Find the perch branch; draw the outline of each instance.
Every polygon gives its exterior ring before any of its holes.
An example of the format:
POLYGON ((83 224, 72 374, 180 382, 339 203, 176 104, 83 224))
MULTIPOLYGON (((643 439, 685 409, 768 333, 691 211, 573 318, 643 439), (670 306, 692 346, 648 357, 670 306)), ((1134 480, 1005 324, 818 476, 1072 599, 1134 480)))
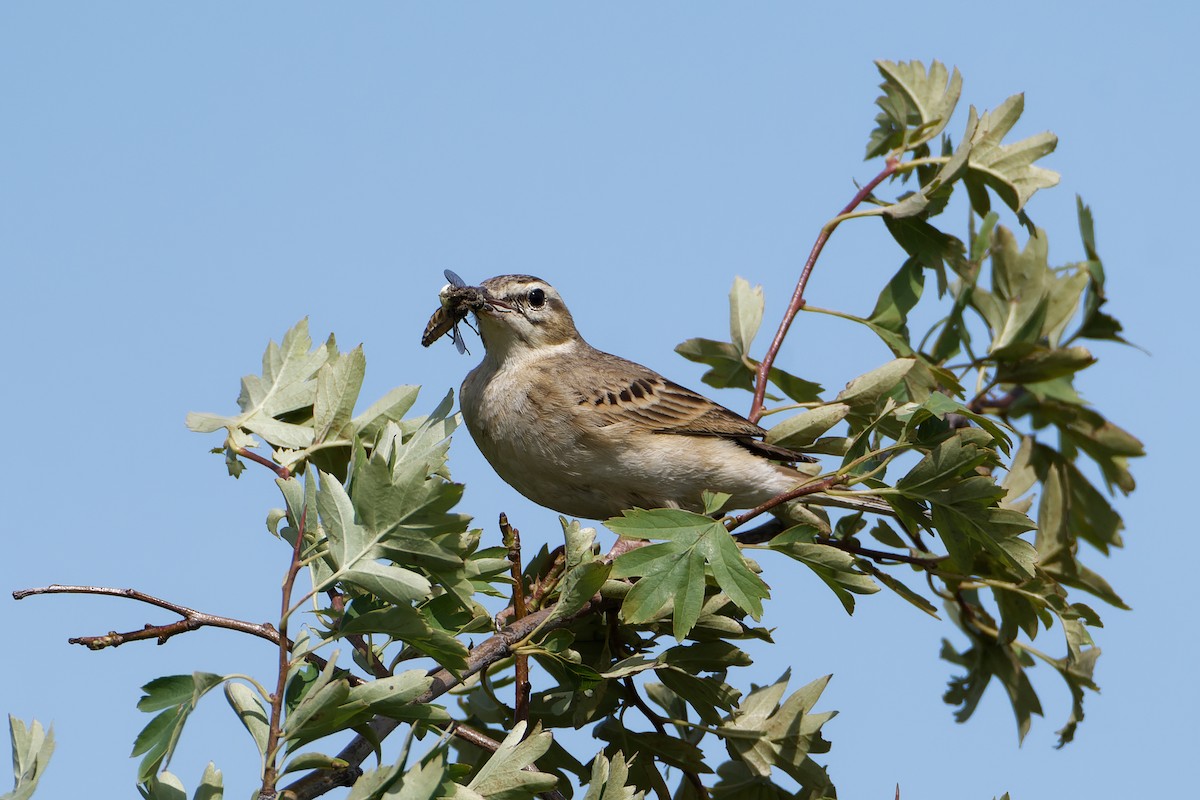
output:
MULTIPOLYGON (((510 524, 506 514, 501 512, 499 519, 502 541, 507 551, 513 585, 513 595, 512 604, 514 621, 519 621, 527 615, 521 554, 520 532, 510 524)), ((514 715, 516 723, 528 720, 531 691, 528 656, 519 652, 515 657, 515 688, 514 715)))

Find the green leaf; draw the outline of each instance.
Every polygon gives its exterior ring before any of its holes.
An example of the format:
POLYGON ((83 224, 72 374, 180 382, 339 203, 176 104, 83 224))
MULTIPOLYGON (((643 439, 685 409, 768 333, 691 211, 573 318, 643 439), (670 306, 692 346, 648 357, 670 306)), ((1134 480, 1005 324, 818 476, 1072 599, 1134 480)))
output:
POLYGON ((690 673, 708 672, 720 672, 733 667, 747 667, 753 662, 747 653, 726 641, 707 642, 673 646, 664 651, 658 659, 664 665, 676 667, 690 673))
POLYGON ((142 786, 138 789, 146 800, 187 800, 186 790, 178 777, 165 770, 157 774, 147 777, 142 786))
POLYGON ((621 609, 622 618, 634 625, 658 619, 667 605, 672 607, 674 636, 681 641, 698 620, 704 597, 706 564, 722 591, 740 608, 756 619, 762 615, 762 600, 770 595, 765 583, 749 569, 734 540, 722 523, 705 516, 676 509, 633 509, 607 521, 605 525, 620 535, 635 539, 666 539, 663 543, 647 546, 623 554, 614 561, 612 577, 641 577, 629 592, 621 609))
POLYGON ((558 779, 548 773, 525 770, 550 748, 552 738, 550 732, 542 732, 538 726, 525 738, 527 722, 519 721, 497 750, 480 769, 467 786, 478 795, 489 800, 528 800, 535 794, 555 788, 558 779))
POLYGON ((193 796, 193 800, 223 800, 223 781, 221 771, 215 768, 213 763, 209 762, 203 772, 197 789, 193 796))
POLYGON ((469 653, 465 645, 449 632, 432 624, 424 609, 418 609, 406 604, 395 605, 359 613, 355 602, 340 625, 329 633, 330 637, 380 633, 411 646, 432 657, 442 666, 454 672, 460 672, 466 668, 469 653))
POLYGON ((313 406, 317 392, 316 374, 337 349, 331 340, 310 352, 312 342, 308 330, 308 322, 306 317, 286 333, 279 345, 271 342, 263 356, 261 376, 250 375, 243 378, 238 403, 242 413, 233 417, 209 414, 189 413, 186 420, 188 427, 197 432, 210 432, 225 428, 232 432, 241 429, 260 436, 274 446, 295 449, 307 448, 315 440, 312 426, 281 421, 281 416, 313 406))
POLYGON ((400 604, 422 599, 430 595, 431 587, 427 578, 411 570, 400 567, 380 564, 375 560, 384 554, 384 542, 388 533, 387 529, 371 528, 357 522, 354 506, 350 497, 336 479, 320 471, 320 486, 317 493, 317 507, 328 544, 328 558, 333 574, 315 590, 323 591, 339 581, 350 582, 393 602, 400 604))
POLYGON ((376 769, 364 771, 354 783, 346 800, 382 800, 386 797, 395 800, 402 797, 406 800, 433 800, 437 796, 449 796, 448 792, 439 791, 447 784, 454 786, 450 781, 446 761, 446 748, 436 748, 426 755, 422 762, 403 775, 403 783, 397 785, 408 759, 413 734, 410 730, 395 761, 388 764, 381 763, 376 769))
POLYGON ((323 442, 333 439, 346 439, 351 433, 349 426, 365 373, 366 362, 361 345, 348 353, 333 357, 319 369, 316 376, 317 384, 313 410, 314 442, 323 442))
MULTIPOLYGON (((768 380, 774 384, 789 398, 798 403, 809 403, 819 401, 823 388, 820 384, 805 380, 784 371, 773 366, 768 373, 768 380)), ((759 362, 753 362, 755 369, 759 367, 759 362)))
POLYGON ((761 286, 752 287, 744 278, 736 277, 729 295, 731 340, 734 347, 742 354, 748 354, 752 343, 761 325, 764 307, 763 291, 761 286))
MULTIPOLYGON (((669 608, 673 621, 673 634, 680 642, 697 622, 704 597, 705 575, 703 554, 697 548, 681 548, 672 542, 639 548, 636 552, 641 556, 637 559, 627 559, 623 565, 618 562, 617 569, 642 576, 626 596, 621 608, 621 619, 630 624, 640 624, 659 619, 669 608)), ((626 553, 619 558, 625 558, 633 553, 626 553)))
POLYGON ((227 700, 254 741, 260 755, 265 757, 268 745, 269 731, 269 721, 266 709, 259 697, 250 687, 238 681, 230 681, 225 684, 224 690, 227 700))
POLYGON ((1029 238, 1024 250, 1020 249, 1012 232, 1002 225, 995 229, 991 263, 995 297, 1000 305, 1001 320, 988 319, 994 336, 990 351, 994 358, 1009 358, 1018 357, 1030 351, 1043 338, 1049 306, 1049 288, 1054 279, 1048 266, 1047 239, 1043 231, 1029 238))
POLYGON ((343 759, 316 752, 305 752, 289 759, 279 774, 282 775, 299 771, 319 769, 344 769, 350 763, 343 759))
POLYGON ((919 263, 911 259, 906 261, 885 287, 878 297, 876 305, 868 320, 876 325, 901 335, 907 339, 908 335, 907 322, 908 313, 914 308, 920 299, 924 284, 924 273, 919 263))
POLYGON ((754 375, 743 354, 734 344, 702 338, 691 338, 675 346, 675 352, 691 361, 708 365, 710 369, 702 375, 701 379, 705 384, 718 388, 737 388, 753 390, 754 375))
MULTIPOLYGON (((753 391, 759 362, 740 352, 734 344, 693 337, 676 346, 675 351, 689 360, 712 367, 700 378, 705 384, 718 388, 738 388, 753 391)), ((769 380, 795 402, 815 402, 823 391, 820 385, 792 375, 773 366, 768 374, 769 380)))
POLYGON ((591 527, 583 527, 578 520, 570 520, 560 515, 559 520, 564 532, 564 545, 567 569, 571 569, 579 565, 594 559, 596 554, 596 529, 591 527))
POLYGON ((366 441, 374 441, 388 422, 400 422, 405 414, 412 406, 417 398, 420 386, 400 386, 390 390, 380 399, 351 421, 355 433, 366 441))
POLYGON ((418 765, 400 775, 407 756, 407 747, 395 763, 365 773, 355 784, 346 800, 374 800, 379 797, 389 800, 435 800, 454 797, 463 800, 478 800, 479 795, 468 792, 453 780, 446 749, 438 748, 426 755, 418 765))
POLYGON ((461 497, 463 487, 449 482, 444 476, 449 434, 453 428, 453 420, 443 416, 440 409, 407 437, 396 424, 387 424, 371 457, 356 465, 350 496, 361 523, 377 543, 379 554, 390 558, 407 568, 423 568, 466 603, 473 592, 464 574, 464 538, 470 519, 462 515, 449 513, 461 497))
POLYGON ((224 681, 224 677, 210 673, 197 672, 190 675, 178 675, 158 678, 143 686, 144 695, 138 702, 138 709, 147 712, 165 709, 145 726, 135 739, 131 756, 144 755, 138 769, 137 782, 144 783, 168 764, 180 737, 185 723, 201 697, 224 681))
POLYGON ((307 686, 299 701, 289 712, 285 718, 281 733, 283 740, 287 742, 289 750, 293 751, 318 738, 365 722, 371 717, 363 703, 354 708, 345 707, 350 688, 346 677, 337 677, 336 651, 331 656, 318 677, 307 686))
POLYGON ((362 704, 373 713, 396 719, 429 719, 435 716, 448 719, 443 709, 433 709, 440 713, 430 715, 432 707, 412 704, 414 700, 426 692, 433 683, 424 670, 410 670, 388 677, 378 678, 350 688, 346 704, 362 704))
MULTIPOLYGON (((1001 143, 1023 113, 1023 95, 1018 94, 1010 97, 994 110, 980 115, 971 140, 971 148, 965 180, 976 212, 983 216, 990 210, 983 187, 991 188, 1013 212, 1020 212, 1031 196, 1039 189, 1052 187, 1060 181, 1058 173, 1033 165, 1036 161, 1055 150, 1058 138, 1047 131, 1007 145, 1001 143)), ((970 116, 977 114, 972 107, 970 116)))
POLYGON ((599 591, 609 576, 612 566, 600 560, 583 563, 569 570, 563 578, 559 591, 559 598, 551 613, 539 628, 559 619, 568 618, 579 612, 599 591))
POLYGON ((903 477, 897 481, 895 488, 912 499, 928 499, 936 492, 950 487, 967 479, 976 468, 985 465, 997 466, 999 462, 994 452, 973 442, 967 441, 960 434, 948 438, 933 449, 903 477))
POLYGON ((871 134, 866 153, 868 159, 900 150, 911 150, 936 137, 948 123, 961 93, 962 79, 957 69, 948 75, 945 65, 937 61, 932 62, 927 70, 921 61, 895 62, 880 60, 875 63, 884 80, 880 87, 884 94, 875 101, 882 111, 876 118, 877 127, 871 134))
POLYGON ((796 526, 774 538, 766 545, 769 549, 782 553, 808 567, 834 592, 848 614, 852 614, 855 606, 854 594, 874 594, 880 589, 871 578, 859 569, 856 558, 848 553, 830 546, 813 542, 814 529, 807 526, 796 526))
POLYGON ((1011 361, 1001 361, 996 367, 995 380, 1002 384, 1017 384, 1036 383, 1072 375, 1094 364, 1096 360, 1089 351, 1082 347, 1058 348, 1050 348, 1042 346, 1034 346, 1024 357, 1011 361))
POLYGON ((664 685, 693 709, 705 724, 716 725, 720 723, 723 714, 728 712, 734 708, 740 696, 739 692, 717 677, 695 675, 683 669, 675 668, 664 668, 657 671, 657 675, 664 685))
POLYGON ((859 561, 859 566, 891 590, 915 607, 936 619, 940 619, 935 606, 931 602, 885 571, 877 567, 867 560, 863 559, 859 561))
POLYGON ((985 465, 996 466, 999 462, 995 452, 968 439, 969 429, 962 429, 938 445, 896 483, 895 488, 910 499, 927 501, 931 505, 933 526, 941 537, 956 568, 962 571, 971 571, 976 553, 985 552, 998 559, 1023 577, 1033 577, 1037 553, 1030 543, 1020 538, 1020 534, 1036 527, 1025 515, 1017 511, 996 506, 1007 494, 991 477, 976 474, 976 469, 985 465))
POLYGON ((53 727, 47 730, 36 720, 32 721, 28 727, 19 719, 10 714, 9 719, 10 736, 12 745, 12 758, 14 781, 13 791, 4 795, 2 800, 28 800, 33 794, 52 756, 55 746, 53 727))
POLYGON ((782 770, 794 779, 801 782, 813 776, 811 769, 805 766, 810 753, 826 752, 829 744, 821 737, 820 728, 837 712, 810 713, 831 676, 825 676, 806 685, 781 702, 789 680, 790 669, 773 685, 753 688, 720 731, 731 754, 740 760, 753 773, 766 779, 774 767, 782 770))
MULTIPOLYGON (((942 262, 953 256, 955 240, 942 234, 924 220, 942 212, 948 203, 955 183, 965 175, 973 144, 976 120, 972 114, 957 149, 952 150, 949 138, 943 140, 943 161, 936 166, 918 167, 917 172, 920 182, 920 189, 883 208, 884 220, 893 236, 911 256, 917 257, 926 266, 937 271, 939 275, 939 295, 945 291, 945 279, 942 262), (922 242, 916 236, 927 240, 922 242)), ((918 150, 918 157, 928 150, 923 147, 918 150)))
POLYGON ((614 718, 610 716, 594 729, 594 736, 610 743, 614 746, 605 750, 611 755, 617 751, 637 753, 637 757, 629 763, 631 773, 641 768, 642 773, 635 782, 639 787, 652 784, 651 776, 643 770, 652 769, 655 762, 700 774, 711 773, 711 769, 705 762, 702 751, 696 744, 671 735, 654 732, 636 732, 629 729, 614 718))
POLYGON ((993 678, 998 680, 1007 694, 1017 721, 1019 738, 1023 739, 1030 727, 1032 714, 1043 714, 1038 697, 1026 673, 1025 667, 1033 663, 1029 657, 1010 647, 978 637, 972 637, 974 645, 960 654, 948 641, 944 640, 941 655, 943 659, 966 668, 967 674, 952 678, 943 699, 947 704, 958 706, 954 716, 958 722, 965 722, 972 716, 987 686, 993 678))
POLYGON ((913 358, 898 358, 851 380, 834 401, 849 405, 854 413, 869 413, 874 410, 879 401, 895 389, 916 363, 913 358))
POLYGON ((808 447, 814 443, 819 437, 845 418, 851 410, 848 404, 836 402, 816 407, 787 418, 767 431, 765 439, 769 443, 792 449, 808 447))
MULTIPOLYGON (((893 238, 916 263, 925 268, 933 271, 938 277, 938 297, 945 293, 947 280, 945 264, 957 264, 963 259, 965 247, 961 240, 938 229, 923 219, 916 217, 897 218, 885 212, 884 221, 893 238)), ((890 212, 895 206, 886 209, 890 212)))
POLYGON ((605 757, 603 753, 598 754, 593 761, 591 775, 583 800, 642 800, 645 791, 640 791, 628 783, 629 771, 623 753, 618 750, 611 759, 605 757))

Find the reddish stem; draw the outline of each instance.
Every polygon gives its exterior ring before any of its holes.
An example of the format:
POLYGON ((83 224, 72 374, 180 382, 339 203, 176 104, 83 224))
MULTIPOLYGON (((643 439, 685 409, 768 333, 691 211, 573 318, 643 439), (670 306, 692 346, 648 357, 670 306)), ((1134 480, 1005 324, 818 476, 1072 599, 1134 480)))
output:
POLYGON ((804 294, 808 280, 819 256, 832 233, 840 223, 843 216, 850 213, 871 194, 876 187, 893 174, 900 163, 899 158, 888 158, 884 169, 861 188, 835 218, 826 223, 822 228, 807 259, 784 317, 763 360, 758 366, 754 397, 748 419, 756 423, 762 416, 769 373, 790 327, 794 319, 805 303, 804 294))
POLYGON ((289 469, 270 460, 252 451, 242 448, 234 448, 234 453, 239 456, 243 457, 260 464, 272 470, 280 478, 285 480, 292 476, 289 469))
POLYGON ((266 765, 264 771, 262 788, 258 795, 263 800, 276 797, 276 784, 278 777, 278 749, 282 726, 283 701, 288 677, 290 662, 290 645, 287 634, 289 612, 291 607, 291 597, 295 581, 301 568, 301 559, 307 511, 305 506, 298 522, 292 556, 282 587, 281 616, 278 630, 280 636, 278 662, 277 688, 271 697, 271 716, 266 751, 266 765))
POLYGON ((792 490, 776 496, 745 513, 726 519, 726 528, 731 531, 748 521, 773 508, 800 497, 824 491, 840 484, 845 480, 844 476, 835 474, 816 482, 805 484, 792 490))

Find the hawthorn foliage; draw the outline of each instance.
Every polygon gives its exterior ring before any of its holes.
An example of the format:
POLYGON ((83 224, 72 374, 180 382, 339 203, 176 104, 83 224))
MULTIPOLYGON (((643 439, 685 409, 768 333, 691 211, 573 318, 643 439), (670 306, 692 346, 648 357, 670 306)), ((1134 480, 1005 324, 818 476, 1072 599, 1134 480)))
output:
MULTIPOLYGON (((1105 276, 1087 206, 1077 203, 1083 262, 1050 264, 1047 235, 1025 213, 1030 197, 1059 178, 1036 163, 1057 145, 1050 132, 1006 142, 1024 107, 1020 94, 983 113, 971 107, 955 137, 949 133, 963 81, 941 64, 878 62, 882 91, 866 154, 881 170, 821 232, 777 340, 763 345, 764 293, 738 278, 730 292, 730 341, 688 339, 677 352, 708 367, 705 383, 756 392, 750 415, 768 428, 768 442, 818 455, 810 484, 832 497, 874 498, 875 513, 810 507, 810 525, 745 527, 753 515, 698 514, 674 509, 631 509, 603 524, 627 544, 605 552, 594 529, 563 519, 561 546, 522 554, 518 533, 504 521, 499 541, 457 508, 464 489, 452 479, 446 454, 458 421, 451 393, 428 416, 409 416, 418 388, 400 386, 356 414, 366 363, 361 347, 343 353, 333 337, 314 347, 304 320, 266 349, 261 374, 243 377, 236 413, 187 415, 192 430, 218 434, 230 475, 264 466, 274 471, 282 503, 268 515, 268 531, 280 540, 288 611, 271 628, 217 618, 138 595, 184 617, 178 628, 110 635, 129 641, 207 624, 260 636, 279 649, 279 673, 261 679, 197 672, 148 682, 138 708, 154 715, 135 743, 138 787, 146 798, 186 798, 184 787, 166 768, 190 713, 210 693, 222 693, 263 761, 261 797, 312 798, 346 785, 352 798, 511 800, 581 794, 587 800, 753 796, 836 797, 820 756, 830 748, 821 728, 834 712, 817 709, 828 676, 745 687, 736 672, 751 662, 739 645, 749 639, 768 641, 769 589, 751 555, 762 548, 789 556, 799 574, 825 583, 850 613, 861 596, 885 592, 964 633, 965 650, 943 641, 940 656, 961 668, 943 698, 963 722, 993 681, 1007 693, 1022 737, 1042 707, 1027 674, 1038 663, 1058 674, 1073 701, 1059 744, 1074 736, 1099 652, 1090 632, 1101 624, 1092 602, 1126 608, 1094 563, 1122 543, 1122 521, 1109 498, 1135 489, 1127 460, 1142 454, 1141 444, 1078 394, 1074 377, 1097 362, 1090 341, 1123 342, 1121 325, 1106 312, 1105 276), (792 375, 774 364, 782 334, 802 305, 804 285, 828 238, 843 223, 866 224, 878 217, 898 244, 898 268, 865 316, 815 309, 870 329, 894 357, 834 392, 819 385, 831 375, 792 375), (935 224, 958 188, 971 211, 960 238, 935 224), (598 752, 569 752, 552 733, 587 728, 603 743, 598 752), (918 304, 933 327, 915 332, 908 326, 918 304), (1024 232, 1003 226, 999 208, 1014 216, 1024 232), (328 737, 354 737, 334 753, 328 737), (712 760, 713 742, 724 744, 724 760, 712 760)), ((19 797, 36 785, 54 738, 13 721, 19 797)), ((220 797, 221 772, 210 766, 192 797, 220 797)), ((801 669, 820 674, 815 655, 801 669)), ((728 498, 711 495, 713 513, 728 498)))

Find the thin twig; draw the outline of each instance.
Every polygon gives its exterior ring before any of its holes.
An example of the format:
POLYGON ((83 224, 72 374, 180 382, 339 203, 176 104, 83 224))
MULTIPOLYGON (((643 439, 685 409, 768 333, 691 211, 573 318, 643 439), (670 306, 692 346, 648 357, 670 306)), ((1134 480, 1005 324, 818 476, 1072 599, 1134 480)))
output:
MULTIPOLYGON (((343 634, 344 638, 351 643, 354 648, 362 657, 368 666, 372 674, 377 678, 385 678, 393 675, 393 671, 383 663, 362 634, 343 634)), ((326 592, 331 602, 331 608, 340 616, 344 614, 345 604, 344 595, 334 589, 330 589, 326 592)))
POLYGON ((273 800, 276 796, 279 741, 282 729, 283 701, 291 663, 289 642, 287 632, 292 592, 296 578, 301 568, 301 557, 307 513, 306 506, 302 511, 296 530, 292 556, 283 584, 279 629, 280 638, 278 656, 278 671, 276 689, 271 696, 271 712, 265 756, 265 765, 261 790, 257 796, 262 800, 273 800))
POLYGON ((800 497, 824 491, 842 483, 846 480, 846 476, 835 474, 821 480, 806 484, 776 496, 754 508, 739 515, 726 519, 726 528, 731 531, 748 521, 773 508, 800 497))
POLYGON ((878 563, 891 562, 900 562, 928 568, 934 568, 941 562, 948 558, 948 556, 916 556, 894 553, 862 547, 857 542, 850 540, 841 540, 822 537, 814 537, 814 543, 821 544, 872 560, 878 563))
MULTIPOLYGON (((511 525, 505 513, 501 513, 499 519, 502 541, 507 550, 513 584, 513 598, 514 620, 519 621, 527 615, 524 591, 524 583, 519 530, 511 525)), ((528 656, 518 652, 515 657, 515 692, 514 713, 515 721, 519 723, 528 720, 531 691, 528 656)))
POLYGON ((884 169, 861 188, 835 218, 826 223, 821 229, 805 264, 781 323, 764 358, 757 368, 754 398, 748 418, 756 423, 762 415, 769 374, 793 320, 805 303, 804 294, 808 281, 815 264, 832 233, 848 214, 867 198, 876 187, 894 173, 900 165, 899 158, 891 157, 887 161, 884 169))
POLYGON ((559 545, 551 555, 550 564, 542 577, 537 580, 531 588, 529 607, 534 610, 540 608, 544 597, 556 587, 564 572, 566 564, 565 546, 559 545))
POLYGON ((287 467, 277 464, 253 451, 243 448, 231 448, 236 455, 246 458, 270 469, 281 479, 286 480, 291 477, 292 473, 287 467))
POLYGON ((203 627, 218 627, 247 633, 277 643, 279 639, 279 632, 269 623, 252 623, 241 620, 206 613, 159 598, 131 588, 120 589, 108 587, 54 584, 49 586, 14 591, 12 595, 17 601, 30 596, 49 594, 90 594, 125 598, 145 603, 168 610, 183 617, 181 621, 164 625, 147 625, 141 629, 126 633, 111 632, 102 636, 83 636, 69 639, 69 643, 83 645, 93 650, 115 647, 130 641, 157 639, 159 644, 164 644, 171 636, 203 627))

